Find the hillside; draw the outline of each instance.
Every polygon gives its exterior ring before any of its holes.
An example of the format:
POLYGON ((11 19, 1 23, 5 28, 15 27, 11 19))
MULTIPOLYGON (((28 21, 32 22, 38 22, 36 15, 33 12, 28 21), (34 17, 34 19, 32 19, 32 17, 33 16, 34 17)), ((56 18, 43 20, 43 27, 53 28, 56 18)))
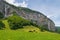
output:
MULTIPOLYGON (((20 21, 24 21, 25 24, 26 22, 29 23, 30 22, 20 17, 15 15, 14 16, 9 16, 8 18, 6 18, 1 21, 5 24, 5 28, 3 30, 0 30, 0 40, 60 40, 59 36, 60 37, 60 34, 57 34, 57 33, 48 32, 44 30, 44 32, 40 31, 40 28, 38 28, 37 26, 34 25, 28 25, 29 24, 23 26, 23 28, 19 28, 21 25, 18 25, 18 26, 13 26, 13 25, 11 25, 12 24, 12 22, 15 22, 16 23, 16 22, 21 22, 23 24, 23 22, 20 21), (15 29, 12 30, 11 27, 15 28, 15 27, 18 27, 18 29, 16 30, 15 29), (9 21, 8 20, 10 20, 11 21, 9 25, 9 21), (10 25, 11 25, 11 26, 10 25)), ((14 24, 15 25, 15 24, 14 24)))
POLYGON ((7 20, 3 20, 3 24, 4 23, 6 28, 4 30, 0 30, 0 40, 60 40, 60 34, 56 33, 48 32, 47 31, 41 32, 40 29, 34 26, 25 26, 21 29, 16 30, 12 30, 9 28, 8 21, 7 20))
MULTIPOLYGON (((16 30, 11 30, 7 18, 5 20, 2 20, 2 21, 5 24, 5 29, 4 30, 0 30, 0 40, 60 40, 60 34, 57 33, 47 32, 47 31, 41 32, 40 29, 34 26, 30 25, 29 26, 28 25, 23 27, 23 28, 20 29, 20 28, 16 30)), ((15 18, 15 16, 9 17, 9 20, 11 18, 12 21, 12 18, 15 18)), ((22 18, 20 18, 21 20, 20 21, 22 20, 22 18)), ((17 21, 16 19, 14 20, 17 21)), ((17 18, 17 17, 16 18, 17 18)), ((24 20, 24 19, 23 20, 24 20)))
POLYGON ((38 32, 40 33, 36 32, 28 32, 24 31, 21 29, 19 30, 0 30, 0 40, 60 40, 60 34, 48 32, 38 32))
POLYGON ((17 7, 6 2, 1 0, 0 3, 0 9, 1 7, 0 12, 0 40, 60 40, 59 36, 60 38, 60 34, 56 33, 54 33, 55 31, 55 23, 45 15, 37 11, 32 10, 28 8, 21 7, 17 7), (49 31, 51 32, 48 32, 49 31))

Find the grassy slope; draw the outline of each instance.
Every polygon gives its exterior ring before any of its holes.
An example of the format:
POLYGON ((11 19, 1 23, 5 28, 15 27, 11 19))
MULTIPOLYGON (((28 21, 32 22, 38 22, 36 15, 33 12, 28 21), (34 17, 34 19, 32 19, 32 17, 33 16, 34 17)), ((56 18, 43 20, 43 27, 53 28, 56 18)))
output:
POLYGON ((0 30, 0 40, 60 40, 60 34, 47 32, 39 32, 39 29, 35 27, 30 26, 32 27, 28 26, 30 27, 27 26, 22 29, 14 30, 9 30, 8 31, 9 26, 7 22, 7 20, 2 21, 4 22, 7 28, 6 27, 7 30, 0 30), (28 30, 36 30, 36 32, 28 32, 28 30), (24 30, 25 30, 25 31, 24 32, 24 30))
POLYGON ((42 32, 38 33, 34 32, 26 32, 22 30, 14 30, 16 31, 12 30, 0 30, 0 40, 60 40, 60 34, 51 33, 47 32, 42 32))
POLYGON ((5 29, 9 30, 9 25, 7 21, 8 20, 2 20, 2 21, 5 25, 6 28, 5 29))

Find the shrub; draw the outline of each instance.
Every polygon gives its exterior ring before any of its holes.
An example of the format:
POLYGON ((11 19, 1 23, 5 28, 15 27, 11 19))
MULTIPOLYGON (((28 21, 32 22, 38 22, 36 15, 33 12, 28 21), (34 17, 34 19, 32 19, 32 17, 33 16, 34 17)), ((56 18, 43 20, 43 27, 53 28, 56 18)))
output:
POLYGON ((45 31, 49 31, 48 28, 48 26, 46 25, 40 25, 40 30, 42 31, 47 30, 45 31))
POLYGON ((41 24, 40 29, 43 33, 44 29, 44 26, 42 25, 41 24))
POLYGON ((14 15, 7 18, 8 19, 8 23, 9 23, 11 29, 15 30, 21 28, 23 28, 23 26, 31 25, 35 25, 32 23, 30 22, 32 21, 29 21, 17 15, 14 15))
POLYGON ((4 29, 5 27, 5 26, 1 20, 0 22, 0 29, 4 29))
POLYGON ((20 24, 18 23, 14 23, 10 25, 10 28, 14 30, 21 28, 22 28, 24 27, 20 24))
POLYGON ((1 20, 4 16, 3 13, 0 12, 0 18, 1 20))

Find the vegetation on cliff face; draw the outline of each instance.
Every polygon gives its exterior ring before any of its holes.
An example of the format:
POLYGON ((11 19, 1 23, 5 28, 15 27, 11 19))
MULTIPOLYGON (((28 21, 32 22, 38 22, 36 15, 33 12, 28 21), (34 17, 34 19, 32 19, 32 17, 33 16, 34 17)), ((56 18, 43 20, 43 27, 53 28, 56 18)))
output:
POLYGON ((19 9, 25 11, 26 12, 30 12, 32 13, 37 12, 28 8, 20 7, 18 7, 19 9))

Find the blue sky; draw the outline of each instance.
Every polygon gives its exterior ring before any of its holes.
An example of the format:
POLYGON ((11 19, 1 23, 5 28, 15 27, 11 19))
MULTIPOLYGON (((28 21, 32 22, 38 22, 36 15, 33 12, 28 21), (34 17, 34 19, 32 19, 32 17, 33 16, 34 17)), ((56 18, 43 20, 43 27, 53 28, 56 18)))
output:
POLYGON ((38 11, 44 14, 52 20, 54 21, 56 26, 60 26, 60 0, 11 0, 13 1, 9 0, 5 0, 8 2, 14 5, 18 6, 27 7, 34 10, 38 11))

